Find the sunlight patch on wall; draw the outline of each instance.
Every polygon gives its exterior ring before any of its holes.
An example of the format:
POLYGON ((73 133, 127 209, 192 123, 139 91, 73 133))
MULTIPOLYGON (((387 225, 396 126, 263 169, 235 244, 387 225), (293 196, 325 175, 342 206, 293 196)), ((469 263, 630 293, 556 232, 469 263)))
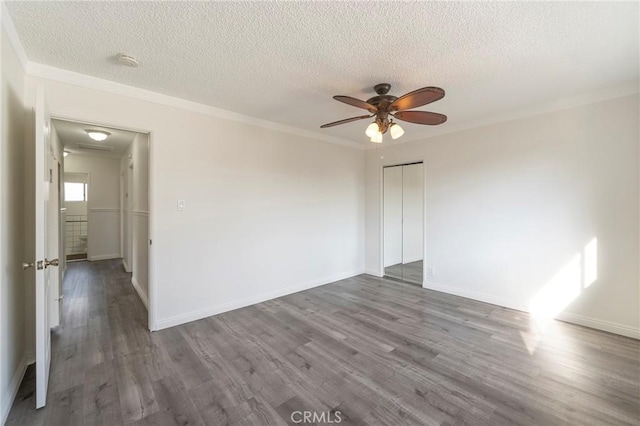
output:
POLYGON ((593 238, 585 248, 584 263, 584 288, 587 288, 596 281, 598 273, 597 268, 597 238, 593 238))
POLYGON ((567 264, 563 266, 549 282, 531 299, 529 306, 532 321, 530 330, 519 332, 530 354, 534 352, 539 343, 547 332, 552 321, 570 304, 581 295, 582 291, 590 286, 596 281, 598 276, 597 259, 597 238, 594 237, 584 248, 582 252, 575 254, 567 264))
POLYGON ((582 256, 577 254, 542 288, 530 302, 529 310, 534 318, 544 320, 553 318, 581 294, 581 264, 582 256))

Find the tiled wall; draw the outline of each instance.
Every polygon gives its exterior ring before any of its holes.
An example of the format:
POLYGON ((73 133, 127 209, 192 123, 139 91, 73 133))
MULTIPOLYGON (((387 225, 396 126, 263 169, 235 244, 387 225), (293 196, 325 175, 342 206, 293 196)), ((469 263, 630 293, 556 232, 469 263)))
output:
POLYGON ((66 218, 66 255, 87 253, 86 243, 81 242, 80 237, 82 235, 87 235, 87 215, 68 215, 66 218))

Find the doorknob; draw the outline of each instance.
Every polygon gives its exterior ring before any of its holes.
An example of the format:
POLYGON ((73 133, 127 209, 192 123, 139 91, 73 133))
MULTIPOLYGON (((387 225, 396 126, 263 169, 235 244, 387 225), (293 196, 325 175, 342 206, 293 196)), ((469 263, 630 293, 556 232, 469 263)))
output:
POLYGON ((34 267, 35 266, 34 262, 22 262, 22 268, 23 270, 27 270, 34 267))
POLYGON ((55 259, 49 260, 45 258, 45 268, 49 267, 50 266, 59 266, 59 259, 55 259))

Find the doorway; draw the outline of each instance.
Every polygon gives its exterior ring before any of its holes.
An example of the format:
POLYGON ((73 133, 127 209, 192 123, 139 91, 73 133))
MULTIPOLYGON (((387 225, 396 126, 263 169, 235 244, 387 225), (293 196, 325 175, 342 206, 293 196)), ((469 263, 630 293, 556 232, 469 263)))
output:
POLYGON ((67 261, 118 261, 124 272, 130 273, 130 282, 147 310, 149 306, 148 263, 149 237, 148 191, 149 181, 149 134, 64 119, 52 119, 52 124, 64 150, 64 190, 66 231, 64 235, 67 261))
POLYGON ((88 252, 88 208, 87 210, 89 187, 89 173, 82 173, 64 172, 64 178, 63 205, 64 211, 63 236, 66 260, 67 262, 87 260, 88 252))
POLYGON ((383 167, 383 257, 384 275, 389 278, 422 286, 423 280, 424 242, 424 174, 422 162, 383 167))
MULTIPOLYGON (((148 303, 151 287, 149 283, 151 264, 149 230, 149 183, 150 134, 141 132, 53 117, 49 114, 43 85, 36 86, 34 117, 33 173, 34 177, 33 206, 33 251, 22 264, 23 270, 34 270, 34 319, 35 343, 36 409, 46 405, 51 358, 52 329, 57 326, 59 331, 76 326, 73 321, 61 322, 59 316, 64 307, 86 312, 91 311, 87 297, 77 297, 72 301, 64 301, 64 288, 68 282, 82 286, 89 291, 95 291, 96 280, 83 274, 79 277, 65 277, 66 265, 67 210, 64 206, 65 173, 75 174, 69 181, 74 187, 67 187, 70 197, 75 190, 77 199, 87 203, 86 222, 86 261, 74 263, 71 269, 77 270, 90 265, 99 272, 110 271, 127 277, 122 264, 122 249, 120 241, 122 220, 120 173, 121 165, 131 153, 138 159, 138 203, 133 205, 145 219, 139 220, 142 237, 137 239, 138 280, 134 274, 130 281, 143 302, 133 303, 141 314, 137 319, 138 324, 146 323, 148 329, 154 329, 152 304, 148 303), (73 167, 89 163, 91 167, 73 167)), ((84 229, 80 224, 78 236, 82 236, 84 229)), ((77 295, 73 289, 68 296, 77 295)), ((135 301, 129 298, 127 303, 135 301)))

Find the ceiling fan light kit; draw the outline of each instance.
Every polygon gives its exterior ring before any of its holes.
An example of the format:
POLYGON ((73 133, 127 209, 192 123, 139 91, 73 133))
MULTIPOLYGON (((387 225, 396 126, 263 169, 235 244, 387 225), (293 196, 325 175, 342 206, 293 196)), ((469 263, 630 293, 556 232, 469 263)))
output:
POLYGON ((321 129, 360 120, 375 117, 374 121, 366 128, 365 133, 373 143, 381 143, 384 135, 388 130, 393 140, 397 139, 405 133, 403 128, 392 120, 395 119, 407 122, 426 125, 439 125, 447 121, 446 115, 424 111, 407 111, 407 110, 429 104, 445 97, 445 91, 438 87, 425 87, 406 94, 398 98, 387 94, 392 86, 387 83, 381 83, 373 87, 377 95, 365 101, 347 96, 339 95, 333 97, 334 99, 349 105, 365 109, 373 115, 365 115, 346 119, 322 125, 321 129))
POLYGON ((403 128, 399 125, 396 123, 391 122, 389 131, 391 136, 394 140, 399 138, 400 137, 405 133, 403 128))
POLYGON ((380 132, 378 124, 374 121, 368 126, 365 132, 365 134, 371 138, 372 138, 380 132))

